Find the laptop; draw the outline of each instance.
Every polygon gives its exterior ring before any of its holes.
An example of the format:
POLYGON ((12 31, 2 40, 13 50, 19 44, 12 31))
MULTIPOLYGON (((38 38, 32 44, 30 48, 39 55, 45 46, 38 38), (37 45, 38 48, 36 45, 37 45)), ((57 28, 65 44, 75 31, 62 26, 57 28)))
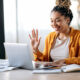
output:
POLYGON ((7 58, 8 56, 9 66, 12 67, 16 67, 20 68, 18 67, 23 68, 29 70, 34 70, 31 72, 36 74, 37 73, 60 73, 61 71, 61 69, 52 70, 48 68, 52 67, 54 66, 52 66, 44 67, 44 64, 48 62, 39 62, 41 63, 38 62, 39 65, 42 65, 37 68, 34 67, 32 60, 32 56, 30 56, 34 53, 31 53, 31 52, 28 45, 23 43, 4 43, 4 45, 7 58))
POLYGON ((32 58, 31 54, 32 54, 30 51, 29 46, 27 44, 23 43, 4 43, 5 50, 6 54, 7 57, 9 62, 9 66, 14 67, 19 67, 31 70, 33 69, 32 58))

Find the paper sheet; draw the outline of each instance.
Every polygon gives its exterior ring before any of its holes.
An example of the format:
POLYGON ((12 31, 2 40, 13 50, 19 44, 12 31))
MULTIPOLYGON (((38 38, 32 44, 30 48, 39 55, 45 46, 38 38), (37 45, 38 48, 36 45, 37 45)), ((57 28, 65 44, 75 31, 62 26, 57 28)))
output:
POLYGON ((9 63, 8 60, 6 60, 0 59, 0 72, 11 70, 15 69, 15 67, 9 67, 9 63))

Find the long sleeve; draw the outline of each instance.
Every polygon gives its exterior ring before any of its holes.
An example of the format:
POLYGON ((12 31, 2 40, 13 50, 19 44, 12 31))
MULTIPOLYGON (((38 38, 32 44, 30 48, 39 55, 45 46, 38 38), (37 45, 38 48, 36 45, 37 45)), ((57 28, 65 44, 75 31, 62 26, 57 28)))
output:
POLYGON ((66 64, 80 64, 80 56, 78 57, 73 57, 65 59, 66 64))

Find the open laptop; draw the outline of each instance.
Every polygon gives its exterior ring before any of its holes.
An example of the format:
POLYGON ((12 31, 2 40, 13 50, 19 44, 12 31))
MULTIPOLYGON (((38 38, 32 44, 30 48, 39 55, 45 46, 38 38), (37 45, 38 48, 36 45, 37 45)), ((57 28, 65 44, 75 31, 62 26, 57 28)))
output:
MULTIPOLYGON (((59 73, 62 71, 59 69, 53 70, 55 69, 51 70, 52 69, 49 70, 50 67, 54 67, 52 66, 44 67, 44 65, 43 64, 38 68, 34 68, 32 61, 32 55, 31 57, 32 54, 30 50, 28 45, 27 44, 19 43, 4 43, 5 51, 9 61, 9 66, 12 67, 19 67, 24 68, 28 70, 33 70, 33 73, 59 73), (41 71, 41 69, 42 69, 42 70, 41 71)), ((42 62, 44 63, 46 62, 42 62)))
POLYGON ((22 43, 4 43, 4 44, 6 55, 8 58, 9 62, 9 66, 14 67, 22 67, 23 68, 32 70, 33 69, 32 60, 31 53, 28 47, 30 47, 26 44, 22 43))

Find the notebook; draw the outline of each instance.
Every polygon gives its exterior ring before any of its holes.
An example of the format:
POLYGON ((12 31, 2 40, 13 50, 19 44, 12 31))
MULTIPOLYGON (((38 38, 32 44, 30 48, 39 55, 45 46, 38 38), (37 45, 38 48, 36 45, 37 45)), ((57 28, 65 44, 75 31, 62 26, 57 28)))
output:
POLYGON ((71 72, 80 71, 80 65, 76 64, 69 64, 71 65, 62 66, 61 68, 63 72, 71 72))

